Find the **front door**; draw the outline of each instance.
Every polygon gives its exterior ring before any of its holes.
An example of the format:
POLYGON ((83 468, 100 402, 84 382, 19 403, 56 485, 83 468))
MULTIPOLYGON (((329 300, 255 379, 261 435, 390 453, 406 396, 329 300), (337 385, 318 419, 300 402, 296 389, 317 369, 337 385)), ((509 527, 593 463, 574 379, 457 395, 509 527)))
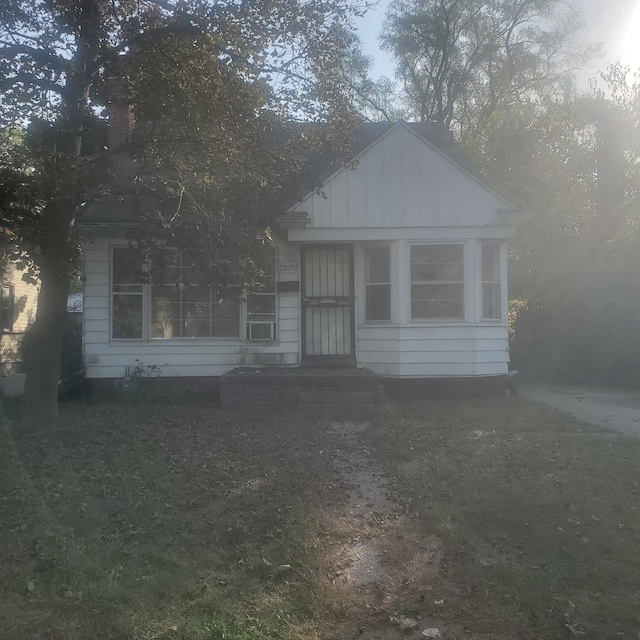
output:
POLYGON ((302 247, 302 364, 322 366, 355 366, 353 295, 353 247, 349 245, 308 245, 302 247))

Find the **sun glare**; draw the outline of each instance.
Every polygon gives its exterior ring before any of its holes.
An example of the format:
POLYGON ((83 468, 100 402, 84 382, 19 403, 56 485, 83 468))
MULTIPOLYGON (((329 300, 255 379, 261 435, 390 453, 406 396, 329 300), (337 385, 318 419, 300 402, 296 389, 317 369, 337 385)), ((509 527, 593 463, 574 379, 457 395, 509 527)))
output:
POLYGON ((629 66, 632 70, 637 70, 640 66, 640 0, 639 0, 636 6, 631 13, 628 21, 623 31, 621 44, 619 50, 619 56, 622 63, 629 66))

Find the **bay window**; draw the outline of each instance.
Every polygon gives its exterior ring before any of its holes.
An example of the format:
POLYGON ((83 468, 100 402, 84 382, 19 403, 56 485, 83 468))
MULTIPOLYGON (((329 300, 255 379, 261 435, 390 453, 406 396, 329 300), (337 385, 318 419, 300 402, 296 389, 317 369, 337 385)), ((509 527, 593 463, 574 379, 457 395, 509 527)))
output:
POLYGON ((464 319, 464 247, 460 244, 450 244, 446 245, 410 245, 411 304, 411 320, 436 319, 464 319))

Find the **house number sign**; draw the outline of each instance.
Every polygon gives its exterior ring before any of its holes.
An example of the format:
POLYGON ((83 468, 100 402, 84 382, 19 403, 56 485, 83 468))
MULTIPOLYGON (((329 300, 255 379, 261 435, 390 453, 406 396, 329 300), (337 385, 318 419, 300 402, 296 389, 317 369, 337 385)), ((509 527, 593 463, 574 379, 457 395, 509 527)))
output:
POLYGON ((299 274, 299 263, 279 263, 279 273, 282 274, 288 273, 289 274, 299 274))

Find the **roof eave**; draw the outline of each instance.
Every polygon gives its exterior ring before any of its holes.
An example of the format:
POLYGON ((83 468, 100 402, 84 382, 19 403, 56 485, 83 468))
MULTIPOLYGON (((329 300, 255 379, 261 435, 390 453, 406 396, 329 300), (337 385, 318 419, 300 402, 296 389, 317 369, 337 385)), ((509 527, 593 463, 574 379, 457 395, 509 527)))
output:
POLYGON ((310 215, 306 212, 292 212, 277 217, 276 221, 278 226, 284 229, 297 229, 310 227, 311 222, 310 215))

